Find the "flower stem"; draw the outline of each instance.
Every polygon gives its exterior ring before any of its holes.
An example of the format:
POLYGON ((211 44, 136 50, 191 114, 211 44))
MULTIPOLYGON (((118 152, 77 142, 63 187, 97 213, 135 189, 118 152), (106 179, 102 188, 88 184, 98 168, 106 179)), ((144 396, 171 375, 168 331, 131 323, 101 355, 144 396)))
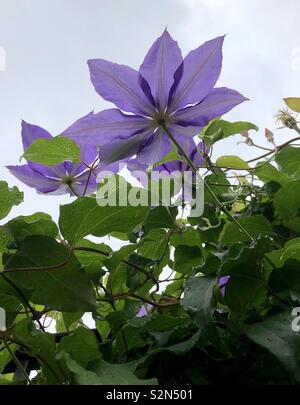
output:
MULTIPOLYGON (((237 226, 247 237, 248 238, 253 241, 254 239, 249 233, 237 220, 227 209, 227 208, 223 206, 214 192, 211 188, 207 183, 208 182, 204 182, 204 185, 207 191, 215 202, 217 206, 227 217, 230 221, 234 222, 237 226)), ((195 165, 189 157, 184 150, 173 136, 165 124, 162 124, 161 126, 177 149, 182 155, 185 159, 198 178, 200 177, 197 167, 195 165)))
POLYGON ((3 342, 13 361, 17 367, 21 372, 28 383, 29 384, 31 385, 32 383, 26 371, 21 363, 15 354, 13 353, 5 339, 3 339, 3 342))

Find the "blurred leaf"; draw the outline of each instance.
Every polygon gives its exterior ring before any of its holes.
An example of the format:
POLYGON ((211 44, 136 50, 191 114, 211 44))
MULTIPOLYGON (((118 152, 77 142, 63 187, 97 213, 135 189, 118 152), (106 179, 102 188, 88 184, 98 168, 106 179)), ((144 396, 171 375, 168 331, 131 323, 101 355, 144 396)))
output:
POLYGON ((285 98, 283 99, 285 103, 289 108, 298 113, 300 112, 300 98, 294 97, 288 97, 290 98, 285 98))
POLYGON ((218 167, 222 167, 234 169, 248 169, 249 167, 247 163, 237 156, 230 155, 226 156, 223 156, 218 158, 216 162, 216 166, 218 167))
POLYGON ((7 183, 3 181, 0 181, 0 202, 1 200, 0 209, 0 219, 2 219, 8 215, 11 210, 13 206, 19 205, 23 200, 23 193, 19 191, 17 187, 15 186, 11 188, 9 188, 7 183))

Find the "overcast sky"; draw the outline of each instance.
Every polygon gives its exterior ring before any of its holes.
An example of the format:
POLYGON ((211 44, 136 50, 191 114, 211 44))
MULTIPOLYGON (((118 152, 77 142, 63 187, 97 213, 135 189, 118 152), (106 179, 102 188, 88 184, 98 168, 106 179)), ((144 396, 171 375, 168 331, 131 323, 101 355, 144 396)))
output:
MULTIPOLYGON (((98 111, 110 105, 96 94, 90 82, 86 61, 91 58, 103 58, 138 68, 152 42, 160 35, 166 26, 181 47, 184 55, 205 41, 221 34, 228 34, 225 41, 223 71, 218 84, 236 89, 251 99, 225 116, 229 120, 247 120, 258 124, 262 130, 255 137, 256 141, 263 140, 263 127, 275 128, 273 116, 282 104, 281 98, 289 96, 300 96, 300 4, 298 0, 178 0, 0 0, 0 178, 18 187, 25 192, 25 203, 14 209, 12 215, 29 214, 42 209, 57 217, 59 203, 67 202, 70 198, 37 195, 33 190, 18 182, 3 166, 17 163, 22 152, 20 133, 21 119, 43 126, 55 136, 75 120, 93 109, 98 111)), ((216 155, 225 154, 240 154, 248 159, 258 153, 245 146, 237 146, 237 137, 221 142, 215 151, 216 155)), ((278 132, 277 139, 287 136, 283 132, 278 132)))

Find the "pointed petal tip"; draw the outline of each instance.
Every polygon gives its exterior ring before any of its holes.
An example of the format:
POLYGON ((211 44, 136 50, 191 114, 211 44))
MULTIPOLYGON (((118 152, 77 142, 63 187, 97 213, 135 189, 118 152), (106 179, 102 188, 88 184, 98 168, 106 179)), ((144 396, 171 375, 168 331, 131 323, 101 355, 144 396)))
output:
POLYGON ((21 120, 21 128, 23 129, 32 125, 33 124, 31 124, 28 122, 22 119, 21 120))
POLYGON ((18 166, 10 165, 5 165, 7 166, 3 166, 10 171, 16 167, 18 166))
POLYGON ((167 26, 166 26, 161 36, 161 37, 165 36, 169 36, 168 37, 172 38, 167 28, 167 26))

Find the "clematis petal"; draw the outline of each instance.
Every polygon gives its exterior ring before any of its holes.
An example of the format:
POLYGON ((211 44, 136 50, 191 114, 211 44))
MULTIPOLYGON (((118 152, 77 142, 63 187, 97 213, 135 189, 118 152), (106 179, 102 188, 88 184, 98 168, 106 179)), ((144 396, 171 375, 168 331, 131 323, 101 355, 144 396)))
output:
MULTIPOLYGON (((40 126, 34 125, 28 123, 23 120, 21 125, 22 129, 21 134, 24 151, 35 141, 38 139, 51 139, 52 135, 47 131, 40 126)), ((42 175, 55 178, 58 177, 64 173, 64 168, 63 164, 57 165, 52 167, 40 164, 34 162, 28 161, 28 164, 32 170, 39 172, 42 175)))
POLYGON ((85 168, 85 172, 80 174, 75 177, 73 185, 73 189, 75 190, 78 195, 88 195, 95 192, 97 190, 98 182, 98 176, 102 171, 108 172, 117 173, 126 165, 121 161, 110 163, 105 162, 101 162, 95 169, 90 171, 85 168))
POLYGON ((234 90, 226 88, 214 88, 209 94, 202 102, 194 106, 191 106, 179 111, 174 114, 174 119, 178 122, 184 123, 190 125, 199 126, 198 130, 199 129, 204 126, 208 124, 211 120, 222 115, 226 113, 236 106, 248 99, 242 95, 238 92, 234 90))
POLYGON ((230 278, 230 276, 223 276, 221 277, 220 278, 218 284, 219 284, 220 290, 223 297, 224 299, 225 295, 226 285, 230 278))
POLYGON ((139 72, 127 66, 114 63, 101 59, 88 60, 88 64, 90 71, 90 77, 95 89, 104 99, 112 102, 123 111, 135 113, 148 116, 153 112, 154 108, 142 90, 140 83, 141 78, 139 72))
POLYGON ((224 37, 222 36, 206 42, 198 48, 190 52, 183 60, 183 65, 177 69, 183 71, 180 80, 175 82, 176 89, 171 89, 172 96, 170 102, 169 110, 174 111, 185 107, 190 104, 194 104, 199 102, 204 99, 214 86, 218 79, 221 71, 222 63, 222 48, 224 37))
POLYGON ((132 159, 127 162, 127 168, 130 173, 130 175, 138 181, 144 188, 148 188, 148 176, 145 176, 146 170, 148 169, 148 165, 140 162, 136 159, 132 159))
POLYGON ((73 164, 69 162, 65 162, 66 164, 70 164, 68 168, 68 173, 72 174, 77 175, 87 170, 89 166, 96 162, 96 158, 97 159, 99 155, 98 151, 96 146, 86 144, 88 145, 81 144, 80 146, 79 144, 81 151, 81 162, 77 164, 73 164))
POLYGON ((97 190, 97 184, 98 186, 97 180, 97 176, 92 171, 89 175, 89 172, 85 172, 74 179, 72 186, 76 193, 81 196, 86 195, 93 193, 97 190))
POLYGON ((137 154, 140 149, 141 149, 153 132, 153 129, 148 128, 143 131, 133 136, 126 138, 124 137, 116 138, 111 142, 106 144, 101 148, 100 155, 101 160, 106 164, 114 162, 122 161, 137 154))
POLYGON ((29 165, 25 165, 21 166, 7 166, 8 170, 19 180, 28 186, 34 188, 38 191, 42 193, 49 193, 54 191, 58 189, 61 184, 58 179, 51 179, 44 176, 38 173, 31 169, 29 165))
POLYGON ((169 126, 169 130, 173 136, 174 136, 181 145, 181 146, 185 146, 185 143, 187 139, 191 139, 197 134, 198 130, 195 126, 176 124, 175 123, 169 126))
POLYGON ((91 113, 79 119, 63 132, 63 135, 72 139, 77 142, 80 146, 90 144, 88 145, 100 146, 112 141, 115 138, 121 137, 125 138, 138 133, 144 129, 145 127, 150 125, 150 120, 139 116, 123 114, 119 109, 107 109, 95 114, 91 113))
POLYGON ((50 133, 41 127, 34 125, 28 123, 23 120, 22 119, 21 128, 22 126, 21 134, 23 146, 24 151, 26 151, 33 142, 40 138, 51 139, 52 137, 50 133))
MULTIPOLYGON (((148 137, 147 142, 143 145, 141 147, 137 154, 137 160, 141 163, 149 165, 153 165, 161 160, 171 151, 174 146, 166 133, 162 129, 158 129, 155 133, 148 137)), ((171 133, 175 138, 179 144, 183 146, 187 142, 187 138, 192 138, 196 133, 195 127, 188 127, 177 125, 171 125, 169 129, 171 133)))
POLYGON ((174 75, 177 69, 182 62, 182 58, 181 51, 177 43, 170 35, 166 29, 160 38, 158 38, 151 47, 146 56, 139 70, 141 74, 149 84, 155 101, 158 109, 164 110, 168 103, 169 93, 174 81, 174 75))
POLYGON ((163 130, 159 128, 158 130, 149 137, 146 144, 141 147, 137 154, 137 160, 141 163, 149 165, 153 165, 161 160, 170 152, 172 148, 172 144, 170 140, 163 130))
POLYGON ((190 158, 196 166, 196 167, 200 167, 204 161, 205 160, 201 152, 204 152, 205 150, 204 144, 201 141, 198 145, 194 145, 194 146, 189 155, 190 158))

